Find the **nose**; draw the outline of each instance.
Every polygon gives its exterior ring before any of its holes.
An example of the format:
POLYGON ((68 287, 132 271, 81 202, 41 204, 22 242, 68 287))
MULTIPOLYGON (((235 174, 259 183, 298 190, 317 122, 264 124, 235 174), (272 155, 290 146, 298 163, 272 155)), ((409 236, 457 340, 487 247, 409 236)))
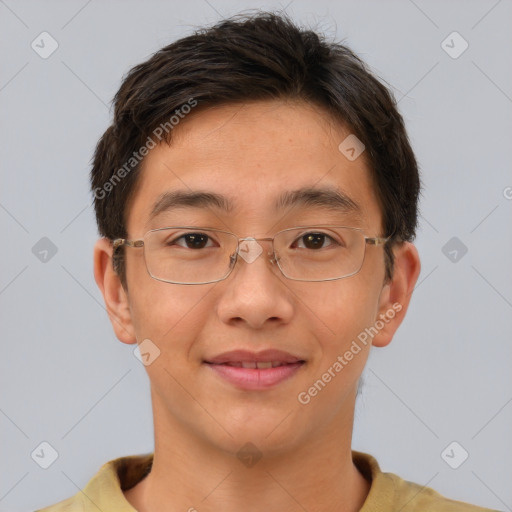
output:
POLYGON ((267 324, 277 325, 289 322, 293 315, 293 295, 284 282, 284 278, 277 267, 270 243, 266 249, 255 238, 245 238, 240 241, 237 256, 237 262, 231 274, 224 282, 222 294, 219 299, 217 307, 218 315, 221 321, 230 325, 243 324, 255 329, 261 329, 267 324))

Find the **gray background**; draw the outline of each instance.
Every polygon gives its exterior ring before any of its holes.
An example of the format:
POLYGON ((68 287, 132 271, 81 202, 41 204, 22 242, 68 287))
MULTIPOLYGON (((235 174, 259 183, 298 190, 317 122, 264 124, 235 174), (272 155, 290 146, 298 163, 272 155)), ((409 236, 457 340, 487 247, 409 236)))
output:
MULTIPOLYGON (((424 265, 406 320, 388 349, 374 349, 364 375, 364 388, 356 409, 354 448, 374 454, 384 470, 433 488, 450 497, 501 510, 512 510, 512 371, 512 269, 511 209, 512 183, 512 69, 510 65, 512 5, 510 1, 315 1, 267 2, 259 4, 221 0, 190 0, 186 2, 85 1, 47 2, 0 0, 0 106, 2 119, 0 213, 2 240, 0 275, 0 314, 2 333, 0 420, 1 437, 0 510, 17 512, 47 505, 77 493, 107 459, 151 451, 153 441, 148 379, 131 346, 116 341, 92 276, 92 247, 97 235, 88 187, 89 162, 96 142, 110 121, 109 104, 125 72, 164 45, 200 26, 248 8, 285 9, 292 17, 349 43, 395 91, 421 166, 424 185, 421 225, 416 242, 424 265), (45 471, 30 456, 43 440, 51 444, 58 453, 58 459, 45 471), (440 453, 455 440, 470 454, 458 469, 451 469, 440 453), (50 58, 42 59, 30 45, 45 30, 60 44, 50 58), (447 54, 440 43, 456 30, 470 45, 457 59, 447 54), (33 248, 43 236, 50 239, 58 251, 41 262, 44 246, 33 248), (443 247, 454 236, 455 246, 443 247), (462 257, 462 243, 469 251, 462 257)), ((462 40, 448 39, 452 54, 461 50, 462 40)), ((462 449, 456 447, 450 460, 458 460, 462 449)))

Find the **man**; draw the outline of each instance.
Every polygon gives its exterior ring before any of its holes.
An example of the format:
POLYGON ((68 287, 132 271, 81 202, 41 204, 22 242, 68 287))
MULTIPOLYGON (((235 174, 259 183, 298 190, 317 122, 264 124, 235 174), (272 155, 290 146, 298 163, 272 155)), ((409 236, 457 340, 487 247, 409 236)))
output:
POLYGON ((97 145, 91 176, 100 238, 95 247, 95 276, 119 341, 138 345, 151 383, 155 441, 154 454, 119 458, 104 465, 83 491, 45 511, 77 510, 130 511, 363 511, 480 511, 484 509, 443 497, 435 491, 382 472, 372 456, 351 450, 354 410, 359 380, 371 348, 387 346, 404 318, 421 266, 414 244, 420 183, 415 158, 392 96, 349 49, 297 28, 287 19, 270 13, 224 21, 165 47, 129 72, 115 98, 114 120, 97 145))

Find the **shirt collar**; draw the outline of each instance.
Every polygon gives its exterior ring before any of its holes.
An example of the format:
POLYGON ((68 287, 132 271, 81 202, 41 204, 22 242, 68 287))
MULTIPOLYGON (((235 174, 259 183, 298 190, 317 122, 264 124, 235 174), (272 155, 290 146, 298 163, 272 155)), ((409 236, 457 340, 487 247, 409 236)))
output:
MULTIPOLYGON (((82 492, 85 497, 85 501, 90 503, 91 510, 104 510, 110 512, 137 512, 126 499, 123 492, 133 487, 149 474, 153 460, 153 453, 148 454, 128 456, 110 461, 103 465, 95 476, 86 486, 82 492)), ((360 472, 371 484, 369 493, 360 512, 385 511, 392 510, 395 493, 391 475, 386 473, 382 473, 376 459, 370 455, 359 451, 352 451, 352 456, 354 463, 360 472)))

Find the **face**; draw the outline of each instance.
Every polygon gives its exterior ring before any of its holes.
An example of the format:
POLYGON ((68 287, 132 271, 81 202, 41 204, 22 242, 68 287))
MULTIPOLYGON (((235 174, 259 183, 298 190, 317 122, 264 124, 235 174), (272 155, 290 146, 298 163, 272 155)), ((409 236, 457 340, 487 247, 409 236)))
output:
MULTIPOLYGON (((211 447, 234 452, 249 441, 268 454, 282 452, 312 442, 320 432, 351 432, 357 385, 372 343, 370 336, 363 344, 361 334, 391 308, 389 284, 385 284, 384 247, 368 245, 360 272, 345 279, 320 282, 303 282, 286 279, 269 257, 270 242, 260 242, 264 252, 251 263, 239 257, 231 275, 221 282, 197 285, 168 284, 151 278, 146 269, 142 248, 125 248, 127 288, 125 313, 112 322, 121 341, 132 343, 149 339, 161 352, 146 368, 151 382, 155 422, 175 432, 182 432, 211 447), (227 368, 257 358, 284 365, 277 368, 227 368), (228 354, 243 350, 246 354, 228 354)), ((205 109, 187 117, 175 130, 171 145, 162 144, 151 150, 144 162, 137 189, 129 208, 127 223, 130 240, 141 239, 148 230, 170 226, 200 226, 229 231, 241 237, 270 237, 282 230, 296 226, 331 225, 360 227, 368 237, 382 236, 382 217, 372 185, 364 154, 351 162, 337 147, 351 132, 329 118, 325 112, 304 103, 256 102, 205 109), (275 203, 285 194, 304 189, 331 190, 348 197, 359 209, 354 210, 301 202, 284 206, 275 203), (229 211, 217 204, 183 205, 151 214, 163 194, 177 192, 208 192, 223 196, 230 205, 229 211)), ((390 337, 397 326, 398 312, 382 329, 373 341, 390 337)))

